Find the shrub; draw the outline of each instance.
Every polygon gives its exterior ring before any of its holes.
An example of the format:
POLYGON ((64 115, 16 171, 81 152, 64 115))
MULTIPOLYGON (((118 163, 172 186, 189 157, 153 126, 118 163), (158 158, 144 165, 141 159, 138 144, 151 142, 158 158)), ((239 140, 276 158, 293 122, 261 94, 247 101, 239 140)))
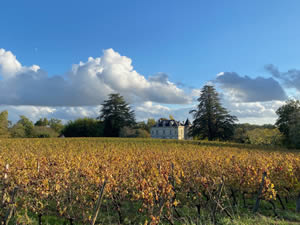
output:
POLYGON ((250 144, 263 145, 281 145, 282 143, 283 137, 279 130, 275 128, 276 129, 259 128, 255 128, 257 129, 250 130, 246 132, 250 144))
POLYGON ((52 129, 52 128, 44 126, 35 126, 33 130, 33 137, 42 138, 47 138, 58 137, 59 135, 60 134, 52 129))
POLYGON ((98 137, 103 136, 103 123, 92 118, 82 118, 74 121, 70 121, 67 123, 62 131, 62 134, 66 137, 98 137))

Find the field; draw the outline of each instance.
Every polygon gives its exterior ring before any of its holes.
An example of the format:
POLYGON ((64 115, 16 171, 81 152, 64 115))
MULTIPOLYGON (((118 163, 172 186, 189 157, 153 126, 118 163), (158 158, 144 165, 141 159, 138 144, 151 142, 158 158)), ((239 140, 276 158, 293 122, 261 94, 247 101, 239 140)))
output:
POLYGON ((300 205, 300 152, 281 149, 261 148, 253 146, 212 142, 133 139, 77 138, 79 139, 0 139, 0 219, 3 224, 94 224, 154 224, 300 224, 300 213, 296 211, 296 202, 300 205))

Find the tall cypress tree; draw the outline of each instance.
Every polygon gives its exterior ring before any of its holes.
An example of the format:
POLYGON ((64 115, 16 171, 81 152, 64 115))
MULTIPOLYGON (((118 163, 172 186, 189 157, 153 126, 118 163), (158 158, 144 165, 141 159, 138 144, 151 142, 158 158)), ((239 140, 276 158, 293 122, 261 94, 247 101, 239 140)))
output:
POLYGON ((8 111, 4 111, 0 112, 0 137, 7 137, 11 136, 9 134, 8 128, 9 126, 8 115, 8 111))
POLYGON ((217 139, 222 140, 226 140, 230 139, 233 135, 235 122, 238 119, 234 116, 231 116, 225 108, 221 106, 220 100, 218 94, 213 86, 209 85, 205 85, 202 89, 200 96, 198 99, 199 103, 197 109, 189 111, 193 116, 194 120, 192 125, 190 129, 190 136, 196 136, 202 139, 215 140, 217 139))
POLYGON ((103 120, 104 124, 104 136, 111 137, 118 137, 120 134, 121 127, 122 128, 126 126, 130 127, 134 125, 135 125, 135 117, 134 112, 130 107, 125 101, 123 97, 119 94, 109 94, 109 99, 105 101, 102 105, 102 110, 101 108, 99 119, 103 120))

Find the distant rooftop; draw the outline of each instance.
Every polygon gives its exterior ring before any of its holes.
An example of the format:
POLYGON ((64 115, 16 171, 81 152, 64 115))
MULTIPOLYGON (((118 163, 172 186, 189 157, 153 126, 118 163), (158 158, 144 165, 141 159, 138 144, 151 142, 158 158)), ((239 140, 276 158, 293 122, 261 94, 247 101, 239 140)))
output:
POLYGON ((186 126, 190 126, 191 124, 189 120, 187 119, 185 123, 183 122, 178 121, 174 120, 159 119, 153 127, 171 127, 186 126))

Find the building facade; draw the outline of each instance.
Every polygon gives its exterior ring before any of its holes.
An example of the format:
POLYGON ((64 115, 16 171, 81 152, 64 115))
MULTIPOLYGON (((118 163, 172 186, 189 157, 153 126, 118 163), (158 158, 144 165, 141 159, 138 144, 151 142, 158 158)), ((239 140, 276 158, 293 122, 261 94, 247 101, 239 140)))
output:
POLYGON ((185 123, 182 123, 178 121, 172 120, 161 120, 161 119, 157 121, 157 122, 151 129, 151 137, 153 138, 166 139, 178 139, 176 140, 191 139, 188 135, 188 129, 190 128, 191 124, 189 120, 187 119, 185 123))

